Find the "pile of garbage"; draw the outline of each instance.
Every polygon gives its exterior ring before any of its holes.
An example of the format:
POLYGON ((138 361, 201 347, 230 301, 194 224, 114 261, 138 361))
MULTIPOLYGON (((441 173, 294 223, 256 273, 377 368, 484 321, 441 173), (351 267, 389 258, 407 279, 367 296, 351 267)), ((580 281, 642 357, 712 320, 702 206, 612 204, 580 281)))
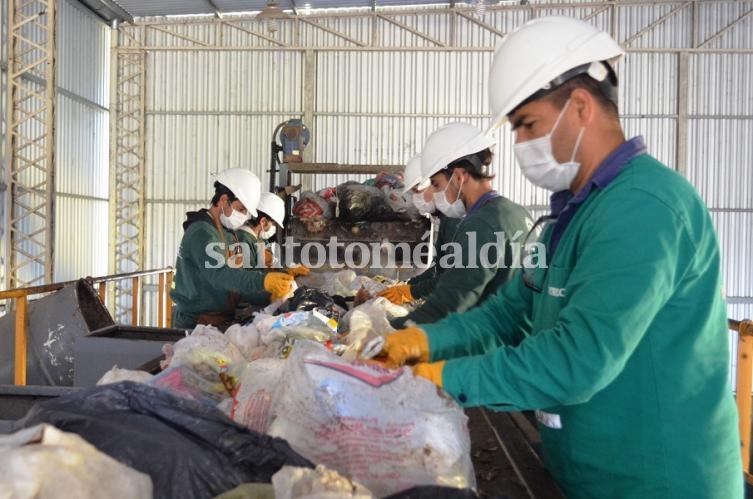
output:
POLYGON ((293 207, 293 214, 305 220, 318 220, 338 219, 346 222, 411 220, 418 218, 419 214, 412 202, 410 192, 404 192, 402 175, 384 172, 362 183, 349 181, 334 187, 328 187, 317 192, 307 191, 302 192, 299 199, 293 207))
POLYGON ((23 491, 40 490, 38 497, 53 497, 55 490, 38 486, 42 476, 34 473, 35 466, 64 483, 77 480, 76 497, 223 497, 322 497, 333 498, 418 497, 476 497, 467 419, 460 407, 428 380, 415 377, 410 369, 388 370, 363 361, 365 346, 393 331, 388 321, 409 311, 375 295, 386 283, 344 271, 300 278, 293 298, 257 313, 248 323, 234 325, 224 332, 200 324, 182 340, 163 346, 165 357, 159 375, 114 368, 93 388, 37 404, 19 424, 24 429, 14 435, 0 438, 0 449, 6 457, 0 465, 0 483, 11 483, 11 496, 27 497, 23 491), (108 489, 96 486, 109 476, 121 478, 108 480, 108 489), (73 460, 78 464, 70 470, 60 464, 73 460), (96 469, 98 478, 87 477, 87 469, 96 469), (358 293, 366 300, 355 305, 358 293))

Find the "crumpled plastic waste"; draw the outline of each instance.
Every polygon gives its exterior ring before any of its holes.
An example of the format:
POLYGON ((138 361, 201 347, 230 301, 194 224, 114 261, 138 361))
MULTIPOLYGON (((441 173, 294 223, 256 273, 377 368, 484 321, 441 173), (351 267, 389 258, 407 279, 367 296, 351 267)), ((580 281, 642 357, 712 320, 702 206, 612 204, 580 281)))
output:
POLYGON ((150 385, 164 389, 189 399, 218 402, 231 396, 237 384, 237 380, 243 368, 237 366, 248 361, 228 336, 212 326, 198 325, 190 335, 172 344, 168 344, 162 347, 167 359, 161 362, 162 372, 149 381, 150 385))
POLYGON ((0 493, 0 497, 23 499, 56 499, 63 496, 87 499, 98 499, 104 497, 116 499, 151 499, 153 491, 152 481, 150 477, 115 460, 76 434, 62 431, 49 424, 39 424, 19 431, 11 435, 0 435, 0 493))
POLYGON ((239 386, 235 394, 230 408, 229 415, 234 421, 255 431, 266 433, 273 419, 272 408, 272 401, 279 385, 285 360, 274 358, 264 358, 248 364, 241 375, 239 386))
POLYGON ((150 381, 153 377, 153 375, 145 371, 133 370, 118 368, 116 364, 111 369, 104 374, 97 382, 96 385, 100 385, 119 382, 122 381, 131 381, 144 383, 150 381))
MULTIPOLYGON (((253 432, 232 421, 215 407, 195 402, 147 385, 129 381, 88 388, 69 395, 37 403, 20 423, 24 428, 45 422, 67 431, 76 433, 103 452, 120 462, 150 476, 152 480, 154 497, 169 499, 201 499, 215 496, 246 482, 270 482, 272 475, 285 465, 313 467, 312 463, 298 454, 284 440, 253 432)), ((95 474, 100 487, 106 483, 95 474)), ((98 497, 108 497, 107 493, 100 493, 98 497)))
POLYGON ((427 380, 413 376, 410 369, 386 370, 370 365, 357 365, 344 360, 315 343, 301 341, 297 343, 284 367, 280 385, 273 402, 274 419, 269 429, 269 434, 285 438, 297 452, 311 460, 359 481, 380 498, 419 485, 439 485, 460 488, 474 488, 475 480, 470 455, 470 439, 467 429, 467 419, 462 409, 427 380))
POLYGON ((376 297, 369 300, 346 313, 339 325, 339 331, 348 333, 339 340, 349 348, 343 353, 343 357, 349 360, 355 360, 361 353, 365 345, 370 341, 394 331, 389 321, 394 318, 408 315, 408 308, 394 304, 382 297, 376 297))
POLYGON ((314 469, 285 466, 272 477, 272 481, 276 499, 321 499, 325 497, 329 499, 371 499, 375 496, 363 485, 321 465, 317 465, 314 469))

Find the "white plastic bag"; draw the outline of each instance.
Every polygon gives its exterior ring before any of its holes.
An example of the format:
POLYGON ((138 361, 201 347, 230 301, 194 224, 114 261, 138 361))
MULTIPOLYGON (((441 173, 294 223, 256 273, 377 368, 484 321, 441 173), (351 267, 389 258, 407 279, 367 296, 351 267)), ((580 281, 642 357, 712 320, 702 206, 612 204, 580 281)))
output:
POLYGON ((131 381, 145 383, 152 379, 153 375, 145 371, 133 370, 119 368, 115 364, 112 369, 108 371, 97 381, 96 385, 101 385, 123 381, 131 381))
POLYGON ((357 306, 346 314, 341 321, 341 330, 349 332, 340 340, 349 347, 342 356, 349 360, 355 360, 358 356, 367 342, 378 336, 383 336, 394 331, 388 320, 393 318, 405 316, 408 312, 406 308, 392 303, 385 298, 377 297, 357 306))
POLYGON ((245 359, 250 361, 253 353, 254 349, 260 346, 261 341, 259 332, 256 327, 252 324, 247 325, 233 324, 224 333, 228 340, 237 347, 245 359))
POLYGON ((462 488, 475 487, 475 479, 470 457, 470 440, 467 428, 467 419, 460 407, 427 380, 414 377, 409 369, 388 371, 371 366, 355 366, 311 342, 299 341, 285 365, 279 390, 273 406, 274 420, 268 433, 283 438, 301 455, 361 482, 377 496, 382 497, 419 485, 439 485, 462 488))
POLYGON ((245 362, 245 358, 238 348, 232 343, 228 337, 213 326, 198 325, 189 336, 178 341, 172 347, 172 357, 164 368, 187 365, 195 367, 200 364, 209 364, 215 367, 223 367, 234 363, 245 362))
POLYGON ((149 476, 124 465, 100 451, 76 434, 63 432, 48 424, 42 424, 21 430, 14 434, 0 437, 0 494, 1 498, 28 499, 53 499, 63 497, 86 499, 110 498, 121 499, 152 499, 153 484, 149 476))
POLYGON ((240 378, 240 384, 233 398, 233 403, 230 413, 230 417, 237 422, 257 432, 266 433, 273 417, 272 412, 272 404, 274 395, 277 391, 285 360, 270 358, 262 359, 249 363, 240 378))

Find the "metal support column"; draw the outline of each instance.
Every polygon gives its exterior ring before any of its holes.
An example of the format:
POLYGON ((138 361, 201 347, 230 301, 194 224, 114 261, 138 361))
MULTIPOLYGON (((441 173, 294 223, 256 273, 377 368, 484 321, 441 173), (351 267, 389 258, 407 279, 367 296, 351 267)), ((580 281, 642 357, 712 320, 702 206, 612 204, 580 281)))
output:
POLYGON ((689 99, 689 54, 686 52, 681 52, 678 57, 678 85, 677 92, 678 96, 677 101, 677 125, 676 148, 676 169, 684 176, 688 175, 688 159, 689 99))
MULTIPOLYGON (((313 136, 316 137, 316 124, 315 120, 316 100, 317 57, 317 52, 312 50, 307 50, 304 54, 304 75, 303 110, 303 121, 308 126, 311 131, 313 136)), ((304 162, 315 163, 315 157, 314 150, 316 146, 314 143, 314 147, 309 147, 304 150, 303 155, 304 162)), ((312 180, 305 176, 302 180, 304 191, 313 189, 312 180)))
MULTIPOLYGON (((110 194, 110 273, 119 274, 143 270, 145 261, 144 240, 145 214, 145 111, 146 53, 142 51, 134 52, 121 52, 121 44, 128 36, 122 27, 113 32, 111 107, 110 194)), ((117 281, 111 296, 110 309, 117 323, 127 323, 131 321, 132 311, 140 309, 140 304, 132 301, 132 283, 127 280, 117 281)))
POLYGON ((53 282, 53 276, 55 165, 54 156, 56 86, 55 81, 56 21, 55 0, 8 0, 8 59, 6 117, 7 128, 6 147, 7 158, 6 181, 8 191, 6 197, 6 259, 5 288, 12 288, 53 282))

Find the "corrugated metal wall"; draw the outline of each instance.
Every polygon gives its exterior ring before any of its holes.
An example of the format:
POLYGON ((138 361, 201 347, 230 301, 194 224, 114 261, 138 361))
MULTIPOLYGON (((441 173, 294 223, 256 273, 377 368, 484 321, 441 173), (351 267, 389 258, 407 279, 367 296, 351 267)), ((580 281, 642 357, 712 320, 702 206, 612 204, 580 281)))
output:
MULTIPOLYGON (((314 52, 315 69, 307 68, 305 52, 158 52, 149 55, 147 92, 148 268, 173 264, 184 210, 206 205, 211 193, 208 172, 232 166, 248 166, 266 180, 271 131, 279 121, 304 114, 306 77, 314 74, 315 94, 311 109, 312 159, 319 162, 389 164, 403 163, 419 150, 426 136, 443 123, 460 119, 484 128, 487 123, 487 79, 492 53, 476 49, 496 45, 499 35, 459 15, 453 31, 450 13, 399 14, 395 20, 425 34, 424 38, 388 22, 380 22, 377 33, 372 33, 372 20, 362 17, 318 18, 298 24, 283 21, 276 39, 301 46, 343 46, 351 50, 314 52), (368 45, 374 37, 383 45, 433 47, 434 41, 476 48, 466 51, 354 51, 352 40, 368 45)), ((610 32, 631 51, 617 69, 623 83, 619 102, 627 135, 644 134, 652 153, 665 163, 683 172, 694 183, 712 210, 723 252, 730 317, 744 318, 753 314, 753 170, 750 139, 753 134, 753 20, 750 15, 716 37, 711 37, 753 7, 753 1, 721 1, 682 6, 678 3, 555 5, 488 11, 483 21, 504 33, 536 15, 559 14, 579 16, 610 32), (703 43, 706 49, 745 49, 748 53, 690 53, 684 67, 677 49, 703 43), (677 140, 683 130, 688 130, 685 142, 677 140)), ((236 29, 210 22, 164 25, 187 39, 149 28, 147 45, 193 45, 192 39, 209 44, 272 46, 270 42, 236 29)), ((513 162, 511 134, 505 128, 499 132, 495 184, 498 191, 538 213, 547 205, 548 194, 526 182, 513 162)), ((340 183, 345 178, 321 175, 312 180, 314 188, 340 183)), ((233 21, 246 30, 264 31, 257 22, 233 21)))
MULTIPOLYGON (((55 155, 56 163, 56 184, 54 274, 54 281, 68 280, 90 275, 107 275, 108 180, 109 98, 109 28, 89 11, 73 0, 65 0, 57 3, 58 32, 57 37, 57 94, 55 155)), ((7 2, 0 1, 2 19, 0 36, 2 79, 0 145, 3 173, 5 169, 6 70, 7 2)), ((4 224, 5 192, 3 188, 0 192, 0 224, 4 224)), ((3 226, 0 258, 4 258, 5 231, 3 226)))
POLYGON ((6 132, 6 102, 7 80, 6 67, 7 69, 7 52, 6 48, 7 42, 7 2, 0 0, 0 182, 3 187, 0 191, 0 282, 5 282, 5 261, 6 243, 4 222, 5 218, 6 194, 5 184, 6 160, 5 152, 6 132))
POLYGON ((58 1, 57 76, 58 94, 56 116, 56 192, 54 281, 68 280, 86 276, 106 275, 108 260, 108 211, 109 131, 109 27, 73 0, 58 1))

